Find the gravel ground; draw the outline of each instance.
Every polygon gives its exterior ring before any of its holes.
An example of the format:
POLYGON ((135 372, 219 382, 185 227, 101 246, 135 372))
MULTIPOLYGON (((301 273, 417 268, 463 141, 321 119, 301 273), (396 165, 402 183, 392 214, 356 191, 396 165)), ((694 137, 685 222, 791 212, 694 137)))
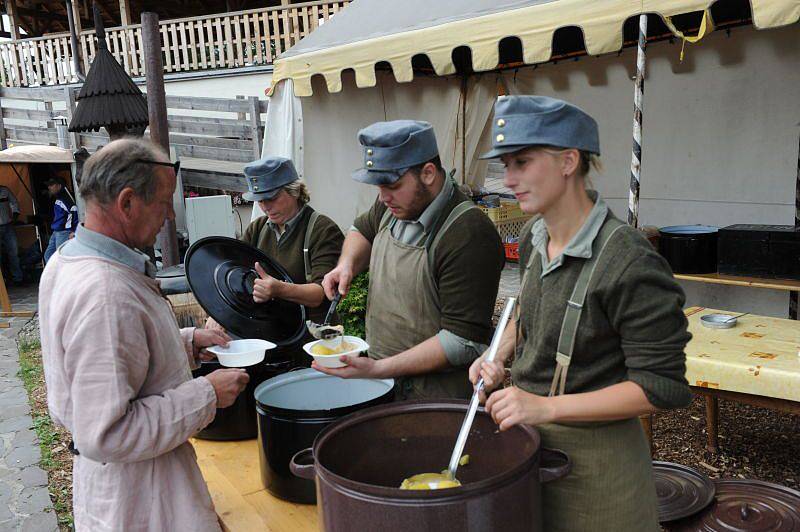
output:
MULTIPOLYGON (((719 452, 711 453, 706 450, 705 403, 703 397, 696 397, 690 408, 663 412, 656 415, 653 423, 654 459, 678 463, 692 467, 712 478, 744 478, 778 483, 795 489, 800 488, 800 416, 788 414, 761 408, 720 400, 719 439, 719 452)), ((500 318, 505 300, 499 300, 495 308, 495 321, 500 318)))

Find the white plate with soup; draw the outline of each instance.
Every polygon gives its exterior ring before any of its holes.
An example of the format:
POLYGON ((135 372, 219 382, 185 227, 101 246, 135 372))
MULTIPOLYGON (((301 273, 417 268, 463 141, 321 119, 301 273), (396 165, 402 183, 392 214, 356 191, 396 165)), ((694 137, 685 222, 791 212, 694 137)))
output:
POLYGON ((326 340, 316 340, 305 344, 303 348, 306 353, 313 357, 316 362, 321 366, 331 368, 337 368, 347 366, 339 358, 343 356, 358 356, 369 349, 369 345, 362 339, 352 336, 343 336, 341 346, 337 349, 331 349, 326 346, 326 340))

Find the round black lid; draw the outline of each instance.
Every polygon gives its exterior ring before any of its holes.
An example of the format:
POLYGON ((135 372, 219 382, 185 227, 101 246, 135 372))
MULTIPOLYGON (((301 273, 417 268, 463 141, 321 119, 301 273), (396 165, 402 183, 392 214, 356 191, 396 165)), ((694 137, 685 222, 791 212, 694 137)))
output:
POLYGON ((253 283, 258 277, 253 265, 258 261, 270 276, 285 282, 293 282, 287 272, 275 261, 256 248, 235 239, 224 237, 208 237, 197 241, 187 251, 185 266, 188 282, 197 301, 210 316, 230 332, 242 338, 258 338, 270 341, 280 346, 292 345, 302 339, 306 331, 304 306, 284 300, 275 299, 265 303, 254 303, 252 295, 253 283))
POLYGON ((691 468, 676 463, 653 461, 653 471, 658 500, 659 522, 663 523, 680 519, 693 515, 707 507, 713 500, 715 492, 714 483, 706 476, 691 468))
POLYGON ((669 530, 691 532, 749 532, 756 531, 787 532, 800 530, 800 492, 781 485, 752 480, 732 480, 716 480, 716 501, 704 511, 696 515, 669 527, 669 530))

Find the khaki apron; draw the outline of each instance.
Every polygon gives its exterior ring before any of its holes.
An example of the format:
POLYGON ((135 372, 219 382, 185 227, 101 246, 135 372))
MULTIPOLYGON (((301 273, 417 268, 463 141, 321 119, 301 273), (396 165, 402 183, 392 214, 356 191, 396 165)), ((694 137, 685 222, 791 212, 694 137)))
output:
MULTIPOLYGON (((638 418, 618 421, 607 422, 544 424, 537 427, 541 434, 543 446, 566 452, 572 463, 572 471, 565 478, 542 485, 542 503, 544 527, 545 532, 588 532, 603 531, 626 532, 659 532, 656 492, 649 447, 638 418)), ((564 394, 568 371, 583 306, 595 266, 608 241, 623 224, 611 217, 603 226, 593 244, 592 257, 585 261, 568 303, 561 330, 556 356, 556 368, 549 396, 564 394)), ((538 253, 533 253, 526 267, 521 286, 520 302, 530 304, 531 295, 526 288, 531 261, 540 259, 538 253)))
MULTIPOLYGON (((366 333, 370 357, 379 360, 401 353, 438 334, 441 329, 441 311, 437 287, 433 273, 433 255, 439 238, 462 214, 475 206, 469 201, 465 201, 455 207, 442 224, 436 223, 431 234, 424 235, 423 241, 416 245, 404 244, 391 236, 391 227, 396 221, 388 210, 383 218, 378 233, 372 243, 369 286, 366 319, 366 333)), ((472 387, 468 379, 468 368, 452 368, 439 372, 395 379, 395 392, 398 400, 417 399, 468 398, 472 393, 472 387)))

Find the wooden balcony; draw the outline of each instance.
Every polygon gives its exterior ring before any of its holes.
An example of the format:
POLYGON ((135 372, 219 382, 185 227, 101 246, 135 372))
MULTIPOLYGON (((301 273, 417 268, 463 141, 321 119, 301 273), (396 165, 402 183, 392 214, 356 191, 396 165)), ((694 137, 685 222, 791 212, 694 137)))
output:
MULTIPOLYGON (((249 66, 269 65, 279 55, 344 8, 351 0, 328 1, 324 0, 284 6, 177 19, 165 20, 160 23, 164 69, 165 73, 189 72, 213 69, 230 69, 249 66)), ((31 87, 66 84, 79 81, 73 65, 69 33, 62 33, 34 38, 0 42, 0 87, 31 87)), ((106 29, 106 39, 110 51, 132 77, 146 76, 141 24, 106 29)), ((88 71, 96 49, 95 30, 86 30, 79 33, 79 54, 84 73, 88 71)))

